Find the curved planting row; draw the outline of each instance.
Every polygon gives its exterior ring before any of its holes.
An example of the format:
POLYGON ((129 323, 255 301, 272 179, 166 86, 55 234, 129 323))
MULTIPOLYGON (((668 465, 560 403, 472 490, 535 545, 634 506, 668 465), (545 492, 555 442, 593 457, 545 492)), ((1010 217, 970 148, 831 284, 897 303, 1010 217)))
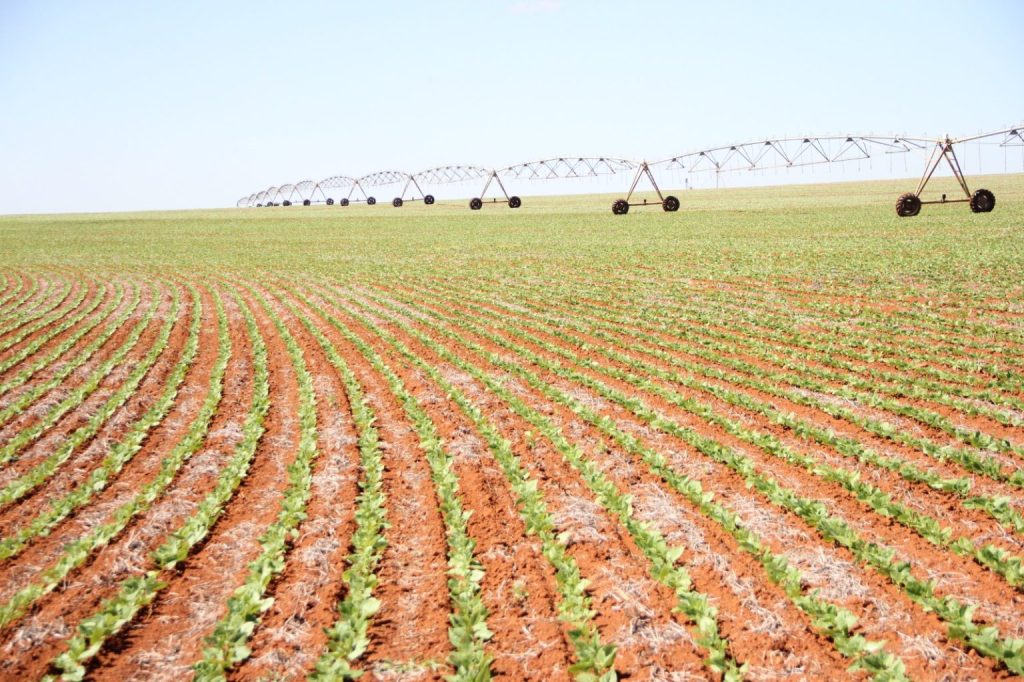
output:
POLYGON ((274 274, 81 273, 25 269, 0 272, 0 676, 11 679, 578 679, 767 678, 990 679, 1024 674, 1024 389, 1017 352, 1024 341, 1010 305, 972 309, 950 298, 929 310, 888 285, 853 297, 801 282, 661 280, 584 270, 556 280, 487 276, 338 278, 274 274))

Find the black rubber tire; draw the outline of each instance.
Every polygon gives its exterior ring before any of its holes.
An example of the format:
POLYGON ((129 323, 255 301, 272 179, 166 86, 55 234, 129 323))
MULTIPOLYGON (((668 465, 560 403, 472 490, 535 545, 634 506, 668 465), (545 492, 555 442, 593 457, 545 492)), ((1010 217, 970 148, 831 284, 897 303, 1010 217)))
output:
POLYGON ((261 203, 259 203, 255 206, 259 207, 263 207, 263 204, 261 203))
POLYGON ((973 212, 978 213, 990 212, 994 209, 995 203, 995 197, 993 193, 986 189, 978 189, 973 194, 970 201, 970 207, 973 212))
POLYGON ((329 206, 333 206, 335 202, 333 198, 328 198, 325 200, 325 204, 329 206))
POLYGON ((403 204, 403 199, 399 197, 397 197, 393 199, 392 203, 393 207, 398 208, 400 208, 403 204))
POLYGON ((666 196, 662 203, 663 209, 666 212, 673 212, 677 211, 680 207, 680 202, 678 198, 674 196, 670 195, 666 196))
POLYGON ((311 204, 311 200, 309 199, 304 199, 303 202, 303 206, 310 206, 311 204))
POLYGON ((629 209, 629 205, 627 201, 622 199, 619 199, 614 202, 612 206, 612 210, 613 214, 618 215, 624 215, 628 213, 629 209))
POLYGON ((522 201, 520 197, 514 195, 509 198, 508 202, 508 206, 513 209, 517 209, 522 205, 522 201))
POLYGON ((366 199, 367 206, 368 205, 375 205, 376 203, 376 198, 372 196, 371 196, 366 199))
POLYGON ((905 193, 898 198, 896 204, 896 212, 899 217, 912 217, 918 215, 920 212, 922 204, 920 199, 915 193, 905 193))
POLYGON ((432 194, 428 194, 424 196, 423 200, 425 205, 431 205, 435 203, 435 198, 432 194))
POLYGON ((282 204, 283 206, 288 207, 292 205, 290 200, 285 200, 282 204))
POLYGON ((483 204, 482 200, 479 198, 472 198, 469 204, 470 210, 480 210, 483 204))
POLYGON ((350 205, 350 200, 347 198, 341 198, 339 201, 339 205, 342 207, 346 207, 350 205))

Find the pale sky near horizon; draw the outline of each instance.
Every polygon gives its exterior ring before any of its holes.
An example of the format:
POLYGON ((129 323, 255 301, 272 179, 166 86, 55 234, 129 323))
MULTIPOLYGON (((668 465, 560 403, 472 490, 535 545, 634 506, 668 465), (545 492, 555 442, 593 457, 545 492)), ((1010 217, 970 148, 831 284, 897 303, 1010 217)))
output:
POLYGON ((1017 0, 974 2, 585 2, 581 0, 500 0, 492 2, 169 2, 0 0, 0 214, 233 206, 237 198, 270 185, 395 168, 412 171, 451 162, 495 166, 572 153, 658 159, 692 149, 776 135, 839 132, 966 134, 1024 122, 1024 3, 1017 0))

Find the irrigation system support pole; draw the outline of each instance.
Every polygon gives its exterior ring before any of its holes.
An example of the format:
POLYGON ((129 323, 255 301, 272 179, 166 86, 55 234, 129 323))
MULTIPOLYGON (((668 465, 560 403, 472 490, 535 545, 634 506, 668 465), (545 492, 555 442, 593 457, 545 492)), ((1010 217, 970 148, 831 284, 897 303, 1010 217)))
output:
POLYGON ((967 200, 971 199, 971 193, 967 184, 954 150, 952 140, 948 136, 943 140, 937 143, 915 193, 920 196, 942 160, 946 160, 963 191, 967 200))
MULTIPOLYGON (((483 197, 485 197, 487 190, 490 186, 493 180, 501 190, 510 208, 519 208, 522 204, 521 199, 517 196, 510 196, 503 184, 498 174, 498 171, 494 170, 490 174, 481 192, 479 197, 475 197, 471 200, 469 205, 472 210, 478 210, 482 208, 483 204, 483 197)), ((496 197, 491 203, 497 203, 496 197)))
POLYGON ((630 203, 631 198, 636 189, 641 178, 646 176, 660 199, 658 203, 667 212, 674 212, 678 210, 680 205, 679 199, 674 196, 664 196, 661 191, 656 181, 647 161, 642 161, 638 168, 626 198, 617 200, 612 205, 613 214, 620 215, 627 214, 630 206, 638 206, 655 205, 648 203, 646 199, 641 203, 630 203))
POLYGON ((995 195, 987 189, 978 189, 972 194, 965 179, 961 166, 954 149, 954 145, 969 142, 973 140, 1014 131, 1003 131, 971 138, 953 139, 948 136, 937 141, 918 186, 916 192, 903 194, 896 200, 896 214, 901 217, 910 217, 918 215, 923 204, 969 203, 971 211, 975 213, 984 213, 991 212, 995 205, 995 195), (943 193, 940 200, 925 201, 921 200, 921 194, 943 160, 945 160, 965 195, 964 199, 948 199, 943 193))
POLYGON ((497 183, 507 201, 509 196, 506 189, 500 179, 496 171, 492 171, 491 175, 488 178, 480 194, 481 199, 485 196, 488 189, 492 181, 497 183))
POLYGON ((626 198, 627 203, 628 202, 635 190, 642 176, 646 175, 658 196, 660 201, 664 202, 664 197, 661 192, 649 167, 648 163, 644 160, 638 169, 626 198))

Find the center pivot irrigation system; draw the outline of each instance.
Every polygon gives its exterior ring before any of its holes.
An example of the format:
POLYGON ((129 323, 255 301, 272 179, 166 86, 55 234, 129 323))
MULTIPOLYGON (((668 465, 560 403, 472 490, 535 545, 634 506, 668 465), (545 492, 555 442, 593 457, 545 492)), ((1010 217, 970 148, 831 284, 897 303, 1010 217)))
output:
POLYGON ((270 188, 239 199, 237 207, 254 207, 322 204, 345 206, 360 202, 373 206, 377 200, 368 190, 392 186, 402 186, 391 203, 396 209, 409 201, 422 201, 426 206, 435 203, 435 195, 424 192, 423 187, 483 181, 482 190, 468 202, 471 210, 480 210, 486 205, 503 203, 514 210, 522 205, 521 197, 509 194, 505 184, 510 181, 562 180, 632 173, 633 179, 626 196, 613 202, 612 213, 623 216, 634 206, 661 206, 665 212, 676 212, 681 205, 678 197, 663 193, 655 178, 655 171, 679 171, 687 173, 722 173, 791 168, 858 161, 914 152, 932 151, 916 190, 899 196, 895 212, 903 218, 918 215, 923 204, 968 203, 974 213, 993 211, 996 196, 986 188, 971 192, 954 147, 971 143, 1024 150, 1024 125, 961 138, 910 137, 899 135, 851 135, 790 137, 759 140, 693 151, 652 162, 609 157, 559 157, 510 165, 497 169, 468 165, 441 166, 411 174, 400 170, 378 171, 361 177, 333 176, 318 182, 310 180, 270 188), (943 161, 949 166, 965 197, 922 200, 922 193, 943 161), (631 201, 639 185, 645 178, 657 195, 659 201, 631 201), (488 201, 486 193, 496 190, 488 201))

